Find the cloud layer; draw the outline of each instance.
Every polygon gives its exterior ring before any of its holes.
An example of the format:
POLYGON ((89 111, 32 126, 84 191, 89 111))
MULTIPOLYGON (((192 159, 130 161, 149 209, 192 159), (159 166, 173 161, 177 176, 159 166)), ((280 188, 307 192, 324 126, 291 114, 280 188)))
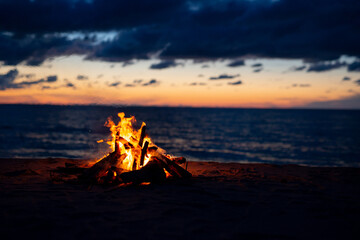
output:
POLYGON ((222 74, 221 75, 208 78, 210 79, 208 80, 224 80, 231 79, 241 76, 238 74, 234 75, 222 74))
MULTIPOLYGON (((48 77, 32 81, 28 81, 16 82, 15 81, 18 77, 22 77, 17 69, 13 69, 8 71, 8 72, 4 74, 0 74, 0 90, 12 89, 16 89, 28 87, 32 85, 35 85, 43 83, 55 83, 58 79, 59 78, 55 75, 48 76, 48 77)), ((32 78, 26 75, 24 77, 28 78, 32 78)))
POLYGON ((150 67, 150 69, 157 69, 159 70, 168 68, 175 67, 179 64, 172 60, 166 60, 168 61, 164 60, 166 61, 161 61, 160 63, 152 64, 150 67))
MULTIPOLYGON (((0 60, 12 66, 23 62, 29 65, 39 65, 46 59, 56 56, 78 53, 85 54, 90 59, 127 62, 133 59, 147 59, 154 55, 172 61, 179 59, 214 60, 227 58, 235 60, 228 67, 242 66, 242 62, 234 59, 249 56, 302 59, 311 62, 337 59, 343 54, 360 57, 360 34, 358 30, 360 22, 360 2, 356 0, 315 0, 311 1, 295 0, 281 0, 277 1, 267 0, 241 1, 221 0, 136 0, 132 1, 92 0, 49 0, 45 1, 13 0, 1 0, 0 5, 0 60), (106 40, 89 36, 94 32, 102 32, 106 35, 107 31, 114 31, 116 36, 106 40), (71 37, 77 32, 84 37, 71 37)), ((349 71, 358 71, 358 66, 349 67, 349 71)))

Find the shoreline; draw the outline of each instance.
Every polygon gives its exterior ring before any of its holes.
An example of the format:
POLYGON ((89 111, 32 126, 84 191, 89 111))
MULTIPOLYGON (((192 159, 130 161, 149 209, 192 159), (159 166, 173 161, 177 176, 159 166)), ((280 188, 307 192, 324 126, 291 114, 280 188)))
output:
POLYGON ((194 176, 190 181, 171 181, 158 185, 134 186, 122 187, 111 191, 103 186, 95 186, 90 189, 80 184, 50 182, 49 171, 69 163, 85 166, 92 160, 79 160, 59 158, 37 159, 18 159, 0 159, 0 192, 2 196, 0 203, 0 230, 5 238, 56 239, 76 239, 80 238, 95 239, 102 238, 139 239, 307 239, 359 239, 358 220, 360 216, 360 168, 348 167, 310 167, 295 165, 252 164, 205 162, 189 162, 188 169, 194 176))
MULTIPOLYGON (((312 165, 293 163, 272 163, 256 162, 222 161, 215 161, 217 160, 209 161, 203 161, 199 160, 201 161, 187 161, 187 162, 195 164, 200 163, 219 164, 223 164, 225 165, 230 164, 249 165, 257 165, 262 166, 260 165, 279 166, 294 166, 310 168, 343 168, 356 169, 360 169, 360 166, 348 166, 326 165, 312 165)), ((90 163, 100 159, 91 159, 77 158, 55 157, 4 157, 0 157, 0 162, 3 161, 9 161, 7 160, 16 161, 59 161, 70 162, 75 164, 79 164, 88 162, 90 163)))

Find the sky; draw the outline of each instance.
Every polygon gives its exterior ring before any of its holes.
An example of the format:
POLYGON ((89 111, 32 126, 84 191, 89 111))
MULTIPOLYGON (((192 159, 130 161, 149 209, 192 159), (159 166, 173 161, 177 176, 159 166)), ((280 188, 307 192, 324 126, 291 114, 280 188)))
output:
POLYGON ((94 0, 0 0, 0 103, 51 104, 98 104, 115 105, 219 107, 360 109, 360 2, 356 0, 235 0, 134 0, 130 1, 94 0))

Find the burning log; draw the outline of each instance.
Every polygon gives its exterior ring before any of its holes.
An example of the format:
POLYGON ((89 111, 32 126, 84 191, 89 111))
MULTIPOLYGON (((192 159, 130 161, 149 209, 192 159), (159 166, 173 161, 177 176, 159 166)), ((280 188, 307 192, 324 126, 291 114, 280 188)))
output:
POLYGON ((143 123, 140 130, 140 136, 139 141, 137 146, 138 147, 134 149, 134 159, 132 167, 132 170, 136 170, 137 169, 141 166, 143 165, 143 161, 141 164, 141 160, 143 153, 143 143, 146 133, 146 125, 147 124, 143 123))
POLYGON ((116 167, 120 163, 127 157, 126 153, 120 155, 120 152, 118 152, 114 151, 99 161, 91 167, 87 169, 86 170, 79 178, 85 180, 93 182, 97 182, 98 181, 107 174, 108 170, 112 167, 116 167))
POLYGON ((162 154, 158 153, 155 149, 156 148, 149 148, 148 152, 153 156, 154 156, 160 160, 164 163, 164 167, 173 177, 180 178, 189 178, 193 175, 192 174, 180 166, 178 165, 162 154))
POLYGON ((140 137, 138 145, 141 147, 139 148, 142 148, 144 139, 146 132, 146 125, 147 124, 143 123, 141 128, 140 130, 141 134, 140 132, 140 137))
POLYGON ((133 156, 133 161, 131 170, 136 170, 138 167, 138 161, 137 161, 139 158, 141 154, 141 149, 136 148, 132 148, 131 152, 133 156))
MULTIPOLYGON (((182 164, 186 163, 186 158, 184 157, 169 157, 171 161, 175 162, 177 164, 182 164)), ((168 157, 167 155, 166 157, 168 157)))
POLYGON ((111 183, 115 181, 117 177, 117 173, 115 169, 111 168, 110 168, 107 173, 105 177, 104 178, 104 182, 109 183, 111 183))
POLYGON ((120 150, 119 141, 121 137, 120 136, 120 131, 117 131, 116 133, 115 144, 115 148, 114 152, 120 153, 120 150))
POLYGON ((166 177, 166 175, 164 171, 161 163, 157 160, 153 158, 145 165, 145 166, 138 170, 131 171, 129 172, 125 172, 119 175, 119 177, 123 183, 130 183, 139 184, 144 182, 159 183, 165 181, 166 177))
POLYGON ((148 147, 149 143, 150 142, 146 141, 143 148, 142 148, 140 160, 140 166, 142 167, 144 164, 144 159, 147 152, 148 147))
POLYGON ((123 144, 121 145, 123 145, 125 149, 132 149, 134 147, 133 144, 132 144, 125 139, 126 138, 120 137, 119 138, 119 142, 123 144))

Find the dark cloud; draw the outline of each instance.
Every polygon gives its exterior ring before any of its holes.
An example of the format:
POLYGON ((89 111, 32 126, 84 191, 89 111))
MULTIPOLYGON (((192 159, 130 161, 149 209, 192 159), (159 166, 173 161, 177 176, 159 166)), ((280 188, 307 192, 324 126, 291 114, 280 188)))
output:
POLYGON ((46 81, 45 79, 38 79, 40 80, 32 81, 24 81, 20 83, 18 83, 18 86, 21 87, 33 85, 37 85, 36 84, 47 82, 46 81))
POLYGON ((20 77, 18 78, 23 78, 21 77, 29 79, 35 77, 35 74, 22 74, 18 76, 20 77))
POLYGON ((264 65, 261 63, 257 63, 250 66, 254 68, 262 67, 264 65))
POLYGON ((94 48, 94 51, 89 53, 86 59, 91 60, 100 60, 114 62, 127 62, 131 61, 135 59, 141 60, 145 60, 150 59, 151 54, 154 54, 164 48, 166 44, 160 41, 161 35, 158 29, 153 29, 150 27, 142 27, 134 29, 125 30, 120 33, 116 38, 110 41, 103 42, 94 48))
POLYGON ((134 64, 136 62, 132 61, 125 61, 124 63, 123 61, 122 67, 126 67, 134 64))
POLYGON ((49 82, 56 82, 58 79, 59 78, 55 75, 51 75, 53 76, 48 76, 46 81, 49 82))
POLYGON ((167 21, 186 3, 180 0, 134 0, 130 1, 124 0, 119 0, 115 1, 111 0, 37 0, 33 1, 27 0, 0 0, 0 22, 5 24, 0 24, 0 31, 6 31, 19 33, 23 34, 36 32, 41 33, 82 31, 103 31, 133 27, 143 25, 159 23, 167 21))
POLYGON ((159 81, 155 79, 153 79, 148 82, 142 84, 142 86, 143 86, 158 85, 159 83, 159 81))
POLYGON ((320 72, 329 71, 335 69, 337 69, 343 67, 347 65, 345 62, 341 62, 337 61, 333 63, 323 63, 321 62, 310 65, 310 66, 307 71, 308 72, 320 72))
POLYGON ((16 36, 0 33, 0 61, 3 61, 5 65, 16 65, 23 62, 25 64, 31 66, 36 66, 40 65, 47 59, 57 56, 65 55, 69 55, 77 53, 85 53, 86 47, 84 42, 80 43, 79 41, 71 41, 64 37, 56 35, 43 36, 33 35, 20 36, 16 36))
POLYGON ((295 67, 291 68, 291 71, 301 71, 307 68, 305 67, 307 66, 298 66, 300 67, 295 67))
POLYGON ((65 84, 65 87, 70 88, 74 88, 75 89, 76 88, 74 84, 70 82, 69 82, 65 84))
POLYGON ((58 79, 59 78, 55 75, 50 76, 46 77, 46 79, 41 79, 34 81, 25 81, 18 83, 18 86, 21 87, 27 86, 34 85, 42 83, 53 83, 57 81, 58 79))
POLYGON ((166 60, 164 61, 159 62, 161 63, 152 64, 150 67, 150 69, 164 69, 172 67, 176 67, 178 64, 179 66, 179 64, 172 60, 166 60))
POLYGON ((349 72, 354 71, 360 71, 360 61, 356 61, 348 65, 348 70, 349 72))
POLYGON ((352 79, 350 77, 344 76, 342 80, 345 81, 350 81, 352 79))
POLYGON ((231 79, 241 76, 238 74, 234 75, 222 74, 221 75, 214 77, 210 77, 209 80, 218 80, 231 79))
POLYGON ((130 84, 126 84, 125 87, 130 87, 145 86, 153 85, 160 84, 158 83, 160 82, 155 79, 153 79, 148 82, 142 83, 145 81, 141 79, 136 79, 132 81, 134 82, 130 84))
POLYGON ((108 85, 110 87, 116 87, 122 83, 118 81, 116 82, 114 82, 108 85))
POLYGON ((356 80, 355 79, 354 83, 360 86, 360 79, 356 80))
POLYGON ((258 73, 262 71, 264 69, 262 68, 263 64, 261 63, 256 63, 250 66, 253 68, 257 68, 253 70, 254 73, 258 73))
POLYGON ((0 90, 3 90, 11 88, 19 88, 18 84, 15 84, 14 82, 17 77, 19 73, 17 69, 14 69, 9 71, 5 74, 0 75, 0 90))
POLYGON ((235 59, 250 56, 274 58, 301 59, 310 62, 315 62, 338 59, 340 55, 360 56, 360 38, 359 23, 360 2, 356 0, 315 0, 311 1, 295 0, 258 0, 254 1, 210 0, 194 0, 190 1, 178 0, 137 0, 131 1, 121 0, 117 1, 107 0, 53 0, 41 1, 17 0, 0 0, 0 7, 0 49, 0 60, 6 64, 15 65, 21 62, 30 65, 39 65, 46 59, 57 56, 82 52, 89 60, 120 61, 124 62, 136 59, 148 59, 154 54, 165 60, 188 59, 206 60, 235 59), (71 39, 57 33, 69 33, 78 32, 85 35, 94 32, 105 32, 110 30, 119 32, 115 38, 103 40, 97 38, 85 37, 81 39, 71 39))
POLYGON ((88 76, 82 75, 78 75, 77 78, 77 80, 88 80, 88 76))
POLYGON ((241 85, 242 83, 242 81, 238 81, 234 82, 229 82, 228 85, 241 85))
POLYGON ((231 67, 235 67, 244 66, 245 65, 245 61, 243 60, 236 60, 234 61, 233 61, 226 66, 231 67))
POLYGON ((24 81, 16 83, 15 82, 16 79, 23 76, 24 75, 19 75, 18 69, 14 69, 9 71, 5 74, 0 75, 0 90, 12 89, 19 88, 24 88, 32 85, 36 85, 42 83, 52 83, 57 81, 57 77, 56 75, 52 76, 48 76, 46 79, 41 79, 33 81, 24 81))

